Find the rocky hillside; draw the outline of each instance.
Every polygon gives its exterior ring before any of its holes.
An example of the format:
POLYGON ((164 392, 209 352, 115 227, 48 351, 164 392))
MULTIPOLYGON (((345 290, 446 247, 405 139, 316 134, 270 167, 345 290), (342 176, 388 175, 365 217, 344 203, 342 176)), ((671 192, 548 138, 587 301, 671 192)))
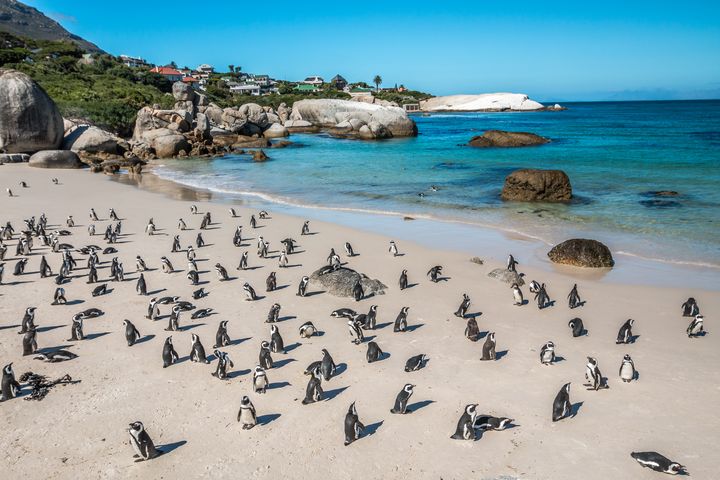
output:
POLYGON ((78 45, 82 50, 93 53, 104 53, 99 47, 69 32, 57 22, 51 19, 36 9, 15 0, 1 0, 0 5, 0 32, 7 32, 17 36, 27 37, 36 40, 47 40, 58 41, 63 40, 72 41, 78 45))

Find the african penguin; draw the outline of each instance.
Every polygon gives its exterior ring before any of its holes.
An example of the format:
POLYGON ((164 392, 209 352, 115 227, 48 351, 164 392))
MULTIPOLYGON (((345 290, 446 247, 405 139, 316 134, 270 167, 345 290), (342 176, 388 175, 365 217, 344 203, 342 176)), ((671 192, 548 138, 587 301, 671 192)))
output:
POLYGON ((344 424, 345 438, 344 445, 347 446, 357 440, 362 434, 365 427, 359 420, 354 401, 350 406, 346 414, 344 424))
POLYGON ((413 388, 416 386, 411 384, 406 384, 396 397, 394 405, 390 412, 394 414, 404 414, 410 412, 407 408, 408 402, 413 393, 413 388))
POLYGON ((455 433, 449 438, 455 439, 472 440, 476 439, 475 434, 474 425, 477 414, 476 410, 477 406, 476 404, 468 404, 465 408, 458 422, 455 433))

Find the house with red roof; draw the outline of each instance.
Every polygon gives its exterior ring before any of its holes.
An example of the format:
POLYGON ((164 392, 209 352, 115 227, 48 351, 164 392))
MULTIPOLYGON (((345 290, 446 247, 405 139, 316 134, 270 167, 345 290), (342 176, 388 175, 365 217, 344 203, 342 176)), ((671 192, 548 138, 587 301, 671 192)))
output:
POLYGON ((170 66, 156 66, 150 70, 150 72, 162 75, 172 82, 181 81, 183 80, 183 74, 176 69, 170 66))

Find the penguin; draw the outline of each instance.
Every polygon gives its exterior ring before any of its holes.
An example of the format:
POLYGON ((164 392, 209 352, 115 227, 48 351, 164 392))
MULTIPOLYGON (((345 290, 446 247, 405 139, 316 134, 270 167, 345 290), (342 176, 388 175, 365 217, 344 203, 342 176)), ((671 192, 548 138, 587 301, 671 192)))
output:
POLYGON ((114 209, 115 208, 110 208, 109 211, 109 216, 110 220, 114 221, 118 221, 120 220, 114 209))
POLYGON ((408 280, 407 271, 405 268, 401 273, 399 281, 399 284, 400 290, 405 290, 408 286, 408 280))
POLYGON ((246 251, 242 253, 239 265, 238 264, 237 270, 246 270, 248 267, 248 252, 246 251))
MULTIPOLYGON (((1 262, 0 263, 0 285, 2 285, 4 272, 4 267, 5 263, 1 262)), ((0 251, 0 260, 2 256, 2 251, 0 251)))
POLYGON ((172 336, 168 336, 165 341, 163 348, 162 354, 163 364, 163 368, 167 368, 169 366, 177 362, 179 358, 178 354, 174 349, 172 341, 172 336))
POLYGON ((209 316, 213 313, 213 309, 211 308, 202 308, 197 310, 191 315, 191 319, 197 319, 204 318, 209 316))
POLYGON ((35 312, 37 309, 37 307, 28 307, 25 311, 23 318, 21 322, 21 329, 17 334, 24 334, 36 325, 34 325, 35 312))
POLYGON ((266 341, 261 341, 261 347, 259 355, 259 364, 262 368, 267 369, 273 368, 273 360, 271 354, 270 343, 266 341))
POLYGON ((261 219, 265 219, 269 218, 269 215, 267 211, 263 210, 262 210, 258 213, 258 217, 261 219))
POLYGON ((379 307, 376 305, 371 305, 369 310, 365 317, 365 320, 362 328, 366 330, 374 330, 376 326, 377 308, 379 307))
POLYGON ((508 257, 507 264, 507 270, 509 271, 516 272, 516 266, 519 264, 514 257, 510 254, 508 257))
POLYGON ((278 263, 279 268, 285 268, 289 265, 289 261, 286 250, 284 249, 283 249, 280 255, 280 257, 278 263))
POLYGON ((74 315, 72 318, 71 333, 71 338, 67 341, 79 341, 84 339, 82 327, 83 327, 83 322, 82 318, 78 315, 74 315))
POLYGON ((158 304, 165 305, 169 304, 176 303, 180 300, 180 296, 165 296, 167 297, 162 297, 158 300, 157 301, 158 304))
POLYGON ((151 218, 146 226, 145 230, 146 234, 150 236, 154 235, 156 228, 155 224, 153 223, 153 219, 151 218))
POLYGON ((309 282, 309 277, 307 276, 303 276, 299 284, 298 289, 297 296, 304 297, 306 296, 307 287, 309 282))
POLYGON ((463 294, 463 298, 460 305, 457 310, 454 314, 457 317, 461 318, 465 318, 465 314, 466 315, 468 310, 471 303, 470 298, 467 294, 463 294))
POLYGON ((353 257, 356 256, 356 255, 351 244, 349 242, 345 242, 344 247, 346 252, 349 257, 353 257))
POLYGON ((24 272, 28 259, 26 258, 21 258, 15 265, 13 274, 15 275, 13 276, 19 276, 24 274, 24 272))
POLYGON ((164 331, 178 331, 180 330, 179 326, 180 314, 182 310, 178 305, 174 305, 171 311, 171 314, 168 319, 168 327, 164 331))
POLYGON ((201 232, 198 232, 195 243, 197 248, 201 248, 205 246, 205 242, 201 232))
POLYGON ((295 250, 295 245, 296 241, 289 237, 284 239, 281 242, 285 247, 286 252, 289 254, 293 254, 295 250))
POLYGON ((44 361, 48 363, 57 363, 74 359, 78 357, 77 355, 69 351, 61 349, 46 353, 40 353, 32 359, 44 361))
POLYGON ((637 461, 642 466, 658 472, 674 475, 681 474, 687 474, 686 467, 676 462, 672 461, 663 455, 653 451, 647 452, 631 452, 631 457, 637 461))
POLYGON ((537 294, 540 290, 541 286, 540 285, 537 281, 533 280, 529 283, 529 289, 530 293, 537 294))
POLYGON ((11 189, 10 188, 6 188, 6 192, 7 192, 9 197, 14 197, 14 195, 11 189))
POLYGON ((696 301, 693 297, 689 297, 687 301, 681 305, 682 315, 685 317, 693 317, 699 314, 699 308, 696 301))
POLYGON ((238 215, 237 214, 234 208, 229 208, 229 213, 232 219, 233 218, 237 218, 238 215))
POLYGON ((366 359, 368 363, 372 363, 377 361, 381 359, 383 355, 383 353, 376 342, 370 341, 368 344, 366 355, 366 359))
POLYGON ((220 263, 216 263, 215 265, 215 269, 217 274, 220 281, 225 281, 229 280, 229 277, 226 269, 220 263))
POLYGON ((586 334, 583 323, 582 319, 578 318, 572 318, 568 323, 568 325, 571 329, 573 337, 579 337, 586 334))
POLYGON ((309 221, 305 221, 303 224, 301 231, 301 235, 308 235, 310 232, 309 225, 309 221))
POLYGON ((403 388, 398 394, 395 401, 394 405, 390 412, 394 414, 405 414, 410 412, 407 408, 408 402, 413 393, 413 388, 416 386, 411 384, 406 384, 403 388))
POLYGON ((553 402, 552 417, 552 421, 556 422, 570 416, 572 411, 572 407, 569 396, 570 387, 571 383, 565 383, 556 396, 553 402))
MULTIPOLYGON (((187 228, 186 224, 182 218, 180 218, 178 222, 178 226, 177 228, 182 231, 187 229, 187 228)), ((174 249, 173 251, 175 251, 174 249)), ((177 236, 176 237, 177 239, 177 236)))
POLYGON ((336 318, 342 318, 351 319, 356 318, 357 314, 354 310, 347 308, 342 308, 331 312, 330 316, 336 318))
POLYGON ((94 297, 105 295, 107 293, 107 284, 103 284, 94 288, 91 294, 94 297))
POLYGON ((133 346, 141 336, 140 332, 130 320, 126 319, 122 321, 125 327, 125 335, 128 346, 133 346))
POLYGON ((568 305, 570 309, 573 309, 582 306, 583 302, 582 302, 578 292, 577 284, 574 284, 573 287, 568 295, 568 305))
POLYGON ((271 272, 267 278, 266 281, 266 292, 271 292, 276 290, 277 289, 277 285, 276 272, 271 272))
POLYGON ((65 290, 60 287, 56 288, 56 289, 54 293, 52 305, 63 305, 67 303, 67 300, 65 296, 65 290))
POLYGON ((329 353, 328 350, 323 348, 322 351, 322 358, 320 364, 320 372, 324 380, 328 381, 335 375, 336 371, 336 365, 332 357, 329 353))
POLYGON ((468 319, 467 324, 465 331, 465 337, 471 341, 474 342, 478 341, 480 333, 478 324, 475 318, 472 317, 468 319))
POLYGON ((495 332, 489 332, 483 345, 482 350, 482 355, 481 360, 485 361, 496 360, 496 349, 495 332))
POLYGON ((286 353, 284 347, 284 342, 277 326, 273 324, 271 327, 271 335, 270 348, 272 353, 286 353))
POLYGON ((513 294, 514 301, 514 305, 518 306, 522 306, 524 303, 523 293, 517 283, 512 283, 511 287, 513 294))
POLYGON ((428 271, 426 275, 430 277, 430 279, 433 283, 437 283, 439 280, 439 276, 442 272, 442 266, 438 265, 433 267, 428 271))
POLYGON ((588 390, 594 390, 596 391, 602 388, 608 388, 604 379, 599 369, 598 363, 596 359, 592 357, 587 357, 587 360, 585 376, 586 380, 590 383, 584 384, 589 387, 588 390))
POLYGON ((188 272, 186 276, 193 286, 197 286, 199 282, 199 274, 197 270, 188 270, 188 272))
POLYGON ((0 401, 6 401, 11 399, 17 397, 21 390, 21 385, 16 381, 11 362, 3 367, 2 380, 0 386, 0 401))
POLYGON ((53 275, 52 271, 48 263, 47 262, 46 258, 44 255, 41 257, 40 268, 40 274, 41 278, 46 278, 53 275))
POLYGON ((189 245, 186 250, 186 257, 188 261, 194 261, 196 258, 196 253, 192 246, 193 245, 189 245))
POLYGON ((279 319, 279 314, 281 307, 280 303, 276 303, 271 306, 271 307, 269 312, 267 316, 266 323, 274 323, 278 321, 279 319))
POLYGON ((259 365, 257 365, 254 370, 253 375, 253 386, 255 393, 260 393, 264 394, 269 384, 267 376, 265 370, 259 365))
POLYGON ((360 423, 354 401, 350 406, 346 414, 344 424, 345 439, 344 444, 346 447, 361 437, 365 427, 361 422, 360 423))
POLYGON ((253 230, 254 229, 258 226, 257 225, 256 219, 254 214, 251 214, 250 221, 250 226, 253 230))
POLYGON ((96 318, 103 315, 105 313, 101 310, 96 308, 90 308, 83 311, 78 314, 80 316, 84 319, 87 319, 96 318))
POLYGON ((247 430, 252 429, 257 423, 257 419, 255 407, 250 400, 248 396, 243 396, 237 418, 238 422, 242 423, 242 429, 247 430))
POLYGON ((141 273, 136 284, 136 290, 139 295, 147 296, 147 288, 145 280, 144 275, 145 274, 141 273))
POLYGON ((323 399, 324 393, 321 384, 321 377, 320 368, 316 367, 312 372, 311 377, 307 385, 305 398, 302 400, 302 404, 305 405, 317 402, 323 399))
POLYGON ((88 235, 90 236, 94 236, 96 232, 96 228, 94 224, 89 224, 88 227, 88 235))
POLYGON ((619 371, 619 375, 624 383, 629 383, 636 378, 636 372, 633 361, 629 354, 625 354, 622 361, 619 371))
POLYGON ((162 271, 165 273, 169 274, 174 272, 174 268, 173 268, 172 264, 167 257, 163 256, 161 258, 162 267, 162 271))
POLYGON ((88 275, 88 279, 86 283, 89 284, 97 283, 98 281, 98 277, 97 270, 94 264, 89 269, 88 275))
POLYGON ((205 288, 201 288, 194 291, 193 291, 192 295, 193 299, 197 300, 203 298, 209 294, 203 289, 205 288))
POLYGON ((250 284, 246 282, 243 286, 243 290, 245 291, 246 295, 246 301, 253 301, 257 300, 257 296, 254 289, 253 288, 250 284))
POLYGON ((144 427, 143 423, 139 421, 134 422, 129 424, 129 428, 128 431, 130 435, 132 445, 135 452, 134 457, 139 459, 135 461, 146 461, 155 458, 164 453, 162 450, 158 449, 154 446, 153 442, 144 427))
POLYGON ((496 417, 489 415, 477 415, 474 425, 474 428, 486 431, 488 430, 501 431, 509 427, 513 423, 514 419, 506 417, 496 417))
POLYGON ((191 214, 196 215, 194 214, 198 214, 197 206, 193 204, 190 207, 191 214))
POLYGON ((475 440, 476 436, 474 426, 477 415, 477 404, 467 404, 457 424, 456 432, 449 438, 463 440, 475 440))
POLYGON ((66 223, 67 227, 72 228, 75 226, 74 220, 72 216, 73 215, 69 215, 66 220, 66 223))
POLYGON ((403 307, 399 313, 396 318, 393 328, 393 332, 405 332, 407 329, 407 318, 409 307, 403 307))
POLYGON ((147 313, 144 317, 148 319, 155 320, 159 315, 159 311, 158 302, 156 297, 153 297, 148 304, 147 313))
POLYGON ((359 301, 363 299, 364 297, 364 291, 362 287, 361 283, 359 280, 353 285, 352 295, 355 300, 355 301, 359 301))
POLYGON ((136 259, 136 271, 139 272, 143 272, 148 270, 148 269, 145 262, 141 256, 137 254, 136 259))
POLYGON ((541 364, 546 365, 552 365, 555 360, 555 344, 551 341, 547 341, 541 348, 540 354, 540 358, 541 364))
POLYGON ((427 355, 421 354, 409 358, 406 362, 404 368, 405 372, 417 371, 423 368, 426 364, 428 360, 427 355))
POLYGON ((364 334, 362 330, 362 325, 358 322, 354 320, 349 320, 347 321, 349 331, 352 338, 352 343, 357 345, 361 344, 364 340, 364 334))
POLYGON ((702 315, 698 314, 691 322, 688 327, 686 331, 689 338, 695 338, 701 336, 705 334, 703 322, 704 318, 702 315))
POLYGON ((628 319, 621 327, 617 335, 616 344, 626 344, 633 343, 634 338, 632 332, 632 327, 634 323, 634 319, 628 319))
POLYGON ((200 340, 198 335, 192 333, 191 340, 191 346, 190 361, 195 362, 201 362, 207 364, 211 363, 207 358, 204 348, 200 340))
POLYGON ((52 180, 53 184, 57 185, 59 184, 59 180, 57 178, 53 178, 52 180))
POLYGON ((317 329, 311 321, 307 321, 299 327, 299 334, 301 338, 309 338, 316 334, 317 334, 317 329))
POLYGON ((213 353, 218 360, 216 371, 211 373, 211 375, 219 379, 223 380, 228 378, 227 370, 229 365, 230 368, 234 368, 234 364, 227 353, 220 351, 216 349, 213 353))
POLYGON ((398 248, 396 244, 393 240, 391 240, 389 246, 389 252, 395 257, 397 257, 399 254, 398 248))
POLYGON ((23 356, 31 355, 37 352, 37 338, 36 340, 37 332, 36 328, 34 325, 26 331, 24 335, 22 340, 23 348, 23 356))
POLYGON ((216 341, 212 348, 218 348, 227 346, 231 344, 230 338, 227 332, 227 328, 228 320, 222 320, 219 324, 216 334, 216 341))

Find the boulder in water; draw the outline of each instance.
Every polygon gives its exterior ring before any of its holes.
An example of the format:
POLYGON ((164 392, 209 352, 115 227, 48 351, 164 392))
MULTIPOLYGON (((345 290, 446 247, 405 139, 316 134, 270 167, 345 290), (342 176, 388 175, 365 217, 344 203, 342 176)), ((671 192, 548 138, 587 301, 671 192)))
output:
POLYGON ((552 262, 582 267, 595 268, 606 268, 613 267, 615 263, 609 248, 599 241, 588 239, 571 239, 563 242, 552 248, 548 254, 548 256, 552 262))
POLYGON ((371 279, 365 275, 348 268, 342 267, 338 269, 324 274, 324 267, 316 271, 310 276, 310 285, 315 289, 319 289, 327 292, 333 295, 343 297, 352 297, 355 284, 359 281, 366 296, 377 295, 383 295, 388 287, 378 280, 371 279))
POLYGON ((521 147, 542 145, 550 142, 550 139, 528 132, 513 132, 498 130, 488 130, 481 135, 473 137, 469 142, 469 146, 486 148, 493 147, 521 147))
POLYGON ((521 169, 513 172, 507 176, 501 194, 502 200, 521 201, 545 201, 549 202, 568 201, 572 199, 572 189, 569 178, 565 172, 558 170, 521 169))

